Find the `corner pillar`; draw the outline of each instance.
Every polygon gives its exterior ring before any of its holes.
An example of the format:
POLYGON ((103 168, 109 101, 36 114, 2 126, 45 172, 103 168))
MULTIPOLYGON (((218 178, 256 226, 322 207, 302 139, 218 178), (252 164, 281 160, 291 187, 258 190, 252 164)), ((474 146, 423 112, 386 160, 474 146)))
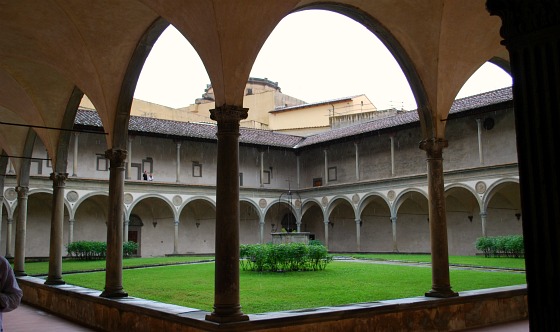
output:
POLYGON ((128 295, 124 290, 122 284, 123 236, 124 202, 124 192, 125 160, 127 156, 127 151, 118 149, 112 149, 105 152, 105 156, 110 162, 109 189, 109 205, 107 227, 107 245, 106 274, 105 287, 100 297, 113 298, 127 297, 128 295))
POLYGON ((64 212, 64 192, 66 179, 68 178, 68 173, 60 173, 52 172, 50 178, 53 182, 53 198, 51 222, 50 241, 49 264, 48 276, 45 282, 46 285, 58 285, 65 284, 62 278, 63 234, 64 212))
POLYGON ((239 238, 240 216, 239 187, 239 133, 240 120, 247 118, 248 109, 232 105, 224 105, 211 110, 211 119, 217 121, 217 169, 216 192, 215 275, 214 304, 214 311, 206 316, 206 320, 221 323, 227 323, 249 320, 248 316, 242 313, 240 304, 239 283, 239 238))
POLYGON ((443 161, 442 155, 443 149, 448 146, 448 141, 441 139, 430 139, 420 142, 420 148, 426 151, 427 157, 427 162, 429 217, 432 263, 432 289, 424 295, 432 297, 444 298, 458 296, 458 293, 451 290, 449 268, 447 231, 444 190, 443 161))

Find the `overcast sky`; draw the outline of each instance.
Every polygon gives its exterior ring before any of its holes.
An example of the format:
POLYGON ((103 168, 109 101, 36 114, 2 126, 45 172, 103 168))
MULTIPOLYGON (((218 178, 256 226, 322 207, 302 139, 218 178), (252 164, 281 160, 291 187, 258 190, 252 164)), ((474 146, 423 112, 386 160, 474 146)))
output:
MULTIPOLYGON (((280 22, 262 48, 251 72, 251 77, 265 78, 278 83, 284 93, 309 102, 314 102, 355 95, 366 94, 378 109, 394 108, 415 109, 416 105, 411 91, 402 71, 386 48, 372 33, 356 22, 342 15, 325 11, 309 10, 291 14, 280 22)), ((159 38, 149 56, 140 76, 135 94, 136 98, 175 108, 186 106, 202 95, 206 86, 210 81, 200 58, 185 38, 171 26, 159 38)), ((459 98, 511 85, 511 77, 493 64, 486 64, 467 82, 459 94, 459 98)))

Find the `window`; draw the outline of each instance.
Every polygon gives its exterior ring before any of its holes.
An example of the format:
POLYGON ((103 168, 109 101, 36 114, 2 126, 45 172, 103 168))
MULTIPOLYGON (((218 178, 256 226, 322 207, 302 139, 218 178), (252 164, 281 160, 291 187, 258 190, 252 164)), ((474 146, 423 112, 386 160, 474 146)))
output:
POLYGON ((142 160, 142 170, 143 172, 146 171, 150 174, 153 173, 153 159, 150 157, 146 157, 146 158, 142 160))
POLYGON ((96 154, 97 157, 96 162, 96 170, 99 171, 108 171, 109 167, 108 164, 108 159, 106 159, 104 154, 96 154))
POLYGON ((31 170, 35 169, 38 175, 42 175, 42 168, 43 164, 41 159, 37 159, 33 158, 30 162, 30 168, 31 170))
POLYGON ((202 177, 202 164, 201 164, 197 161, 193 161, 192 166, 192 176, 195 177, 202 177))
POLYGON ((336 181, 337 179, 337 167, 329 167, 328 170, 328 181, 336 181))
POLYGON ((322 178, 314 178, 313 181, 313 187, 323 186, 322 185, 322 178))
POLYGON ((262 183, 265 184, 270 184, 270 176, 271 172, 269 171, 263 171, 262 176, 263 176, 263 180, 262 183))

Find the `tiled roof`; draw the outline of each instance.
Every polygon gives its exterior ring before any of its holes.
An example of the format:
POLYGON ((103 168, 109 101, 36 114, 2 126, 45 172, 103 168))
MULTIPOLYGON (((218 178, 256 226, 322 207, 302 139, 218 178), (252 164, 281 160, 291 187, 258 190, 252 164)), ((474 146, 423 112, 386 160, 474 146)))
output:
MULTIPOLYGON (((409 111, 392 116, 355 124, 345 127, 331 130, 306 137, 286 134, 271 131, 245 128, 240 128, 240 143, 288 148, 298 148, 358 135, 408 124, 419 122, 418 112, 414 111, 409 111)), ((170 136, 194 138, 212 140, 216 140, 217 125, 213 124, 183 122, 135 116, 130 116, 129 130, 138 132, 170 136)), ((451 107, 450 114, 455 114, 512 100, 512 94, 511 87, 509 87, 456 100, 451 107)), ((75 124, 84 126, 103 127, 96 111, 79 109, 76 116, 75 124)))
POLYGON ((274 113, 288 111, 292 110, 305 108, 313 106, 321 105, 351 100, 360 96, 361 95, 354 95, 356 96, 351 96, 322 101, 313 103, 309 103, 291 106, 284 107, 282 106, 278 107, 274 110, 269 112, 270 113, 274 113))

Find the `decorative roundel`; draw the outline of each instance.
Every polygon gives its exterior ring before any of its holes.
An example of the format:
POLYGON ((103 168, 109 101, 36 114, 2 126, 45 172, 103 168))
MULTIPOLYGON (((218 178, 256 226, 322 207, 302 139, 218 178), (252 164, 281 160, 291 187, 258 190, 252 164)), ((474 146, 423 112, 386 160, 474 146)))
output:
POLYGON ((172 200, 173 204, 176 206, 180 206, 182 204, 183 200, 181 196, 177 195, 175 195, 172 200))
POLYGON ((476 191, 478 194, 482 194, 485 193, 486 189, 487 189, 486 184, 482 181, 480 181, 476 183, 475 187, 476 191))
POLYGON ((133 200, 133 198, 132 194, 128 193, 127 192, 124 196, 124 203, 127 204, 131 204, 133 200))
POLYGON ((259 200, 259 207, 261 208, 265 208, 267 206, 267 202, 266 199, 263 198, 259 200))
POLYGON ((17 197, 17 193, 14 188, 7 188, 4 193, 4 197, 8 200, 12 201, 16 199, 17 197))
POLYGON ((396 195, 395 191, 391 190, 387 193, 387 196, 391 201, 395 199, 396 195))
POLYGON ((76 202, 78 200, 79 196, 79 194, 75 191, 69 191, 66 196, 67 200, 72 203, 76 202))
POLYGON ((321 203, 322 201, 323 206, 327 206, 328 202, 328 198, 327 197, 323 197, 321 203))
POLYGON ((358 194, 354 194, 352 197, 352 201, 354 204, 358 204, 358 203, 360 199, 359 195, 358 194))
POLYGON ((298 208, 302 207, 301 206, 301 201, 300 199, 296 199, 294 203, 294 205, 298 208))

